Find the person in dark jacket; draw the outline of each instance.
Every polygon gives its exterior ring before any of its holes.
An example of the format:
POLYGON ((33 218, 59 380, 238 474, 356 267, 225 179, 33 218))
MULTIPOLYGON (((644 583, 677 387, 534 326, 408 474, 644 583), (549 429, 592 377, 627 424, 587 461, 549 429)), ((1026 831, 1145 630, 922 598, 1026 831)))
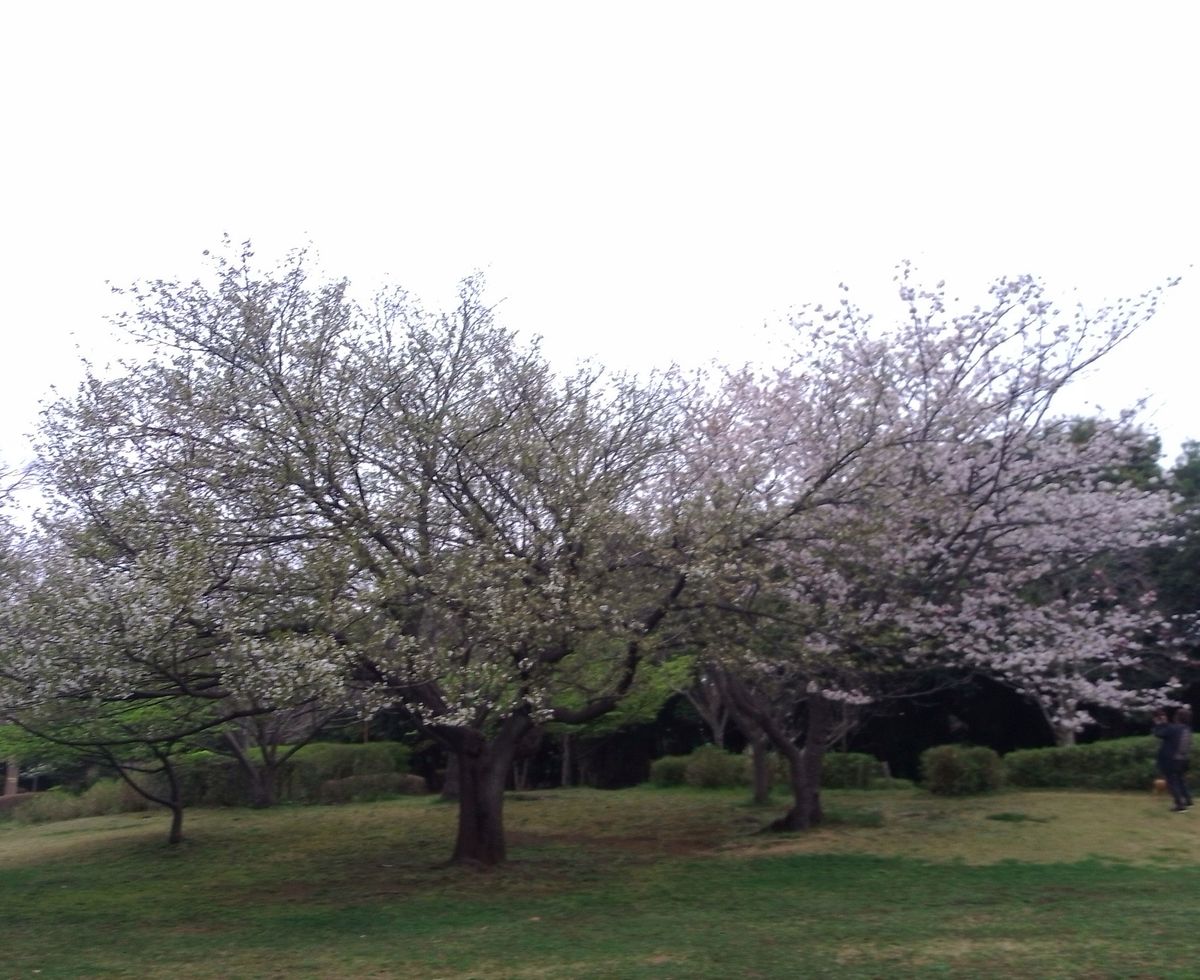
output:
POLYGON ((1190 709, 1183 707, 1176 712, 1174 722, 1170 722, 1165 711, 1155 713, 1153 733, 1160 741, 1156 759, 1157 767, 1162 774, 1172 795, 1175 812, 1183 812, 1192 806, 1192 800, 1186 779, 1192 735, 1192 715, 1190 709))

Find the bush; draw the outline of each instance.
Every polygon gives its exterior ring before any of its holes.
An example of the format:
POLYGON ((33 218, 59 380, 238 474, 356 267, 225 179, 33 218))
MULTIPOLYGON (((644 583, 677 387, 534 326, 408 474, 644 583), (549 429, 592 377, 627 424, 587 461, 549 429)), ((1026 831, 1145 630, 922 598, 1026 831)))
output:
POLYGON ((122 780, 115 778, 99 780, 77 797, 79 816, 91 816, 108 815, 149 809, 153 805, 130 787, 122 780))
POLYGON ((1004 780, 1004 765, 999 755, 991 748, 944 745, 931 748, 922 753, 920 760, 923 786, 930 792, 941 795, 969 795, 994 791, 1002 785, 1004 780))
MULTIPOLYGON (((181 758, 176 766, 182 798, 186 806, 234 806, 246 804, 249 800, 249 790, 246 778, 236 760, 211 752, 202 751, 190 753, 181 758)), ((154 785, 155 791, 165 793, 165 786, 162 779, 156 779, 154 785)))
POLYGON ((416 775, 403 773, 377 773, 359 775, 327 780, 321 785, 318 795, 318 802, 329 804, 356 802, 371 802, 401 795, 417 795, 427 793, 427 788, 424 779, 416 775))
POLYGON ((714 745, 706 745, 695 750, 686 760, 685 779, 688 785, 699 788, 725 788, 742 787, 748 785, 748 759, 744 756, 730 753, 714 745))
POLYGON ((1136 790, 1148 788, 1156 774, 1155 758, 1158 741, 1151 736, 1137 736, 1074 746, 1021 750, 1008 753, 1004 758, 1007 778, 1013 785, 1029 788, 1070 788, 1116 790, 1136 790))
MULTIPOLYGON (((410 751, 407 746, 393 742, 367 743, 311 743, 300 748, 280 766, 277 775, 276 798, 278 802, 316 802, 321 799, 322 787, 328 781, 358 776, 395 774, 407 771, 410 751)), ((186 806, 236 806, 248 804, 252 799, 248 778, 238 762, 229 756, 207 751, 195 751, 179 757, 177 768, 182 797, 186 806)), ((159 792, 164 790, 162 777, 155 777, 150 784, 159 792)), ((250 758, 258 756, 255 749, 250 758)))
MULTIPOLYGON (((750 756, 729 753, 714 745, 705 745, 686 756, 668 756, 652 761, 650 768, 650 783, 661 788, 686 784, 700 788, 749 787, 752 776, 750 756)), ((824 755, 821 782, 822 788, 833 789, 853 788, 862 789, 871 788, 882 776, 884 769, 880 761, 867 754, 838 752, 824 755)), ((775 783, 785 785, 790 783, 787 761, 781 755, 771 755, 769 760, 775 783)))
POLYGON ((835 789, 865 789, 870 787, 872 781, 882 777, 884 771, 881 763, 872 756, 862 753, 836 752, 826 754, 823 759, 821 782, 822 788, 835 789))
POLYGON ((111 815, 126 812, 146 810, 152 805, 121 780, 115 778, 98 781, 82 793, 74 794, 62 787, 36 793, 24 794, 13 807, 12 816, 15 822, 30 824, 68 820, 83 817, 111 815))
POLYGON ((906 790, 913 789, 915 784, 912 780, 903 778, 889 777, 879 777, 871 780, 867 788, 873 790, 883 790, 887 791, 896 790, 906 790))
POLYGON ((11 811, 13 821, 19 824, 32 824, 73 819, 81 815, 78 798, 63 789, 57 788, 41 792, 25 794, 27 798, 20 801, 11 811))
POLYGON ((650 782, 657 787, 668 787, 685 785, 688 756, 665 756, 651 762, 650 769, 650 782))
POLYGON ((407 770, 410 750, 398 742, 376 742, 362 744, 338 743, 311 743, 298 750, 284 765, 280 774, 279 799, 301 802, 312 802, 319 799, 322 785, 328 781, 368 775, 393 774, 407 770))

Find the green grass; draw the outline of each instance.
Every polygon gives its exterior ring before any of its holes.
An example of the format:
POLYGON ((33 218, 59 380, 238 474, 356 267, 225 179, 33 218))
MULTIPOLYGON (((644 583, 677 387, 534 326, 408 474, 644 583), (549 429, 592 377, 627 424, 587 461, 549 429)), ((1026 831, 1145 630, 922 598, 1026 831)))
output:
POLYGON ((199 811, 188 814, 185 845, 167 848, 161 814, 102 817, 28 827, 0 823, 0 920, 6 928, 0 977, 417 977, 421 978, 1042 977, 1194 977, 1195 909, 1200 907, 1200 813, 1171 815, 1162 800, 1136 794, 1023 792, 947 801, 912 791, 826 793, 831 823, 814 833, 782 836, 755 833, 777 811, 748 806, 740 793, 639 789, 617 792, 579 790, 526 793, 508 800, 511 863, 489 873, 447 866, 455 811, 420 799, 335 807, 289 807, 271 811, 199 811))

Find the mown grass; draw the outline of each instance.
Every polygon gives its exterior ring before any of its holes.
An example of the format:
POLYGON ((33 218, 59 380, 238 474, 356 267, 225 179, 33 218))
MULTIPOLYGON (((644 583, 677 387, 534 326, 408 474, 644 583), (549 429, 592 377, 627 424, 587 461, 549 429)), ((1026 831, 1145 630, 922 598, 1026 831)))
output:
POLYGON ((1023 792, 946 802, 917 792, 830 792, 830 825, 807 835, 756 834, 773 812, 749 807, 740 793, 640 789, 617 792, 577 790, 513 795, 507 805, 512 861, 490 873, 448 866, 455 811, 427 800, 259 811, 197 811, 187 817, 188 842, 173 850, 163 844, 163 819, 158 814, 95 818, 31 827, 0 825, 0 919, 6 930, 0 977, 196 977, 645 978, 814 977, 1194 977, 1195 909, 1200 906, 1200 814, 1170 814, 1162 800, 1133 794, 1023 792))

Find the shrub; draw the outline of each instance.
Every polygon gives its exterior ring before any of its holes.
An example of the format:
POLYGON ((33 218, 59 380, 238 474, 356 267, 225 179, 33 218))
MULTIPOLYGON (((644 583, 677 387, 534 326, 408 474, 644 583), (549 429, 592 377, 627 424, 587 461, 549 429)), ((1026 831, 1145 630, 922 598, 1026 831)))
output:
POLYGON ((33 824, 73 819, 81 815, 78 798, 64 790, 57 788, 41 792, 26 794, 27 798, 20 801, 11 811, 13 821, 20 824, 33 824))
POLYGON ((147 810, 152 804, 130 787, 122 780, 115 778, 99 780, 76 798, 80 816, 90 816, 109 815, 126 812, 147 810))
MULTIPOLYGON (((749 786, 752 775, 750 757, 727 752, 714 745, 705 745, 686 756, 668 756, 652 761, 650 768, 650 782, 659 788, 686 784, 700 788, 728 788, 749 786)), ((876 788, 872 785, 881 778, 884 771, 882 763, 868 754, 839 752, 825 755, 823 760, 821 788, 834 789, 853 788, 857 789, 876 788)), ((769 757, 772 774, 776 783, 786 785, 790 782, 787 759, 774 754, 769 757)))
POLYGON ((81 793, 75 794, 64 788, 54 788, 43 792, 26 794, 19 798, 13 809, 13 819, 19 823, 39 823, 148 810, 154 805, 118 778, 99 779, 81 793))
POLYGON ((318 795, 318 802, 329 804, 356 802, 371 802, 399 795, 419 795, 428 791, 425 782, 420 776, 404 773, 377 773, 357 775, 328 780, 321 785, 318 795))
POLYGON ((193 752, 178 761, 177 771, 182 797, 187 806, 233 806, 246 804, 250 798, 246 778, 236 760, 211 752, 193 752))
POLYGON ((748 759, 744 756, 730 753, 714 745, 706 745, 695 750, 686 760, 685 779, 688 785, 700 788, 728 788, 745 786, 748 782, 748 759))
POLYGON ((862 753, 836 752, 826 754, 823 759, 821 782, 822 788, 837 789, 867 789, 874 780, 883 776, 883 765, 872 756, 862 753))
POLYGON ((984 747, 973 747, 954 745, 944 745, 931 748, 921 754, 920 763, 923 784, 930 792, 941 795, 966 795, 984 793, 998 789, 1003 784, 1004 766, 1000 757, 994 750, 984 747))
POLYGON ((653 761, 650 766, 650 780, 652 784, 658 787, 682 786, 686 781, 687 756, 665 756, 653 761))
POLYGON ((301 748, 284 765, 280 776, 279 799, 303 802, 311 802, 320 799, 321 787, 325 782, 357 776, 398 773, 407 769, 410 751, 406 746, 393 742, 376 742, 361 744, 339 743, 312 743, 301 748))
MULTIPOLYGON (((374 774, 395 774, 407 770, 410 751, 407 746, 393 742, 367 743, 311 743, 300 748, 280 766, 277 775, 276 799, 280 802, 315 802, 321 799, 322 787, 327 781, 374 774)), ((186 806, 236 806, 249 804, 251 795, 247 776, 237 761, 231 757, 208 751, 195 751, 180 757, 177 767, 182 797, 186 806)), ((163 789, 161 777, 155 777, 151 784, 159 791, 163 789)))
POLYGON ((1008 753, 1004 758, 1007 778, 1014 785, 1029 788, 1071 788, 1117 790, 1146 789, 1154 778, 1157 740, 1148 736, 1137 736, 1074 746, 1021 750, 1008 753))

